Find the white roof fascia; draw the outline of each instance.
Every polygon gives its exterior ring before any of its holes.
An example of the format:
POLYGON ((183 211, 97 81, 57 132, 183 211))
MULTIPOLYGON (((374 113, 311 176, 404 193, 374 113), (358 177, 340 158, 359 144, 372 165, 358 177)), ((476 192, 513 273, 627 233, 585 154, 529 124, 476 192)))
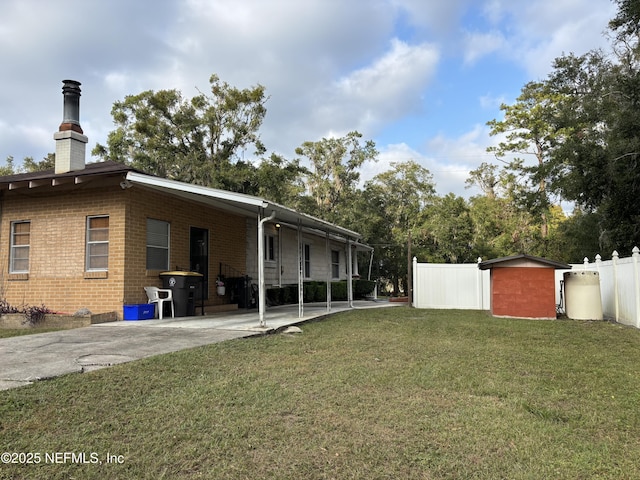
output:
POLYGON ((216 189, 162 178, 128 171, 126 179, 134 183, 150 186, 179 191, 203 196, 223 201, 242 204, 251 207, 257 207, 266 208, 269 204, 264 200, 253 196, 216 189))
POLYGON ((323 233, 327 231, 334 234, 355 240, 361 238, 360 234, 356 232, 339 226, 318 218, 306 214, 278 204, 264 201, 268 203, 268 207, 266 207, 267 213, 272 210, 276 212, 276 218, 274 222, 280 221, 289 223, 295 225, 299 219, 302 226, 319 230, 323 233))
POLYGON ((201 186, 134 172, 128 172, 126 178, 129 182, 165 191, 169 190, 179 195, 186 194, 195 201, 198 196, 222 203, 236 210, 240 209, 250 216, 257 216, 260 210, 264 209, 265 215, 269 215, 273 211, 277 212, 274 222, 280 221, 290 223, 294 225, 300 222, 302 227, 313 228, 355 240, 360 239, 361 235, 356 232, 306 214, 298 212, 290 208, 254 196, 201 186))

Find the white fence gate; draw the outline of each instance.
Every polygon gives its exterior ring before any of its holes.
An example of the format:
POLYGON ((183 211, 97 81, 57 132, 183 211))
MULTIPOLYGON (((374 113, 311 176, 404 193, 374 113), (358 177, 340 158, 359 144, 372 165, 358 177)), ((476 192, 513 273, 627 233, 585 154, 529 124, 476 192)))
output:
MULTIPOLYGON (((480 270, 477 264, 438 264, 418 263, 415 257, 413 263, 413 306, 417 308, 452 309, 467 309, 490 310, 490 270, 480 270)), ((587 258, 583 264, 572 264, 572 270, 585 269, 599 272, 603 312, 605 318, 612 319, 620 323, 640 328, 640 248, 634 247, 632 257, 620 258, 615 250, 612 255, 612 260, 604 261, 597 255, 594 263, 589 263, 587 258)), ((556 304, 560 303, 561 283, 565 270, 556 270, 556 304)))

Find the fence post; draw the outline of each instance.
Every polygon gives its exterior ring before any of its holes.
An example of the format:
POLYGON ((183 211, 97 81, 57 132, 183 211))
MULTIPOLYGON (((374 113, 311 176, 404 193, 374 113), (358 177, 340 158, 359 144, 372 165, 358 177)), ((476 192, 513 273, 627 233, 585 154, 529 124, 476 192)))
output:
POLYGON ((482 257, 478 257, 477 262, 478 266, 477 271, 478 278, 477 285, 477 302, 479 310, 484 310, 483 299, 484 298, 483 277, 482 275, 483 271, 479 269, 479 265, 482 261, 482 257))
POLYGON ((417 298, 420 293, 420 286, 418 281, 417 268, 417 257, 414 255, 412 264, 413 276, 413 297, 408 300, 413 303, 413 308, 420 308, 418 304, 417 298))
POLYGON ((635 304, 636 309, 635 316, 635 324, 637 328, 640 328, 640 287, 638 273, 638 261, 640 257, 640 249, 636 246, 632 249, 632 254, 634 269, 634 282, 635 304))
POLYGON ((589 261, 588 257, 584 257, 583 262, 583 269, 588 271, 589 261))
POLYGON ((619 256, 618 252, 615 249, 612 254, 613 277, 614 287, 615 316, 616 322, 619 322, 619 312, 618 279, 618 275, 617 264, 619 256))

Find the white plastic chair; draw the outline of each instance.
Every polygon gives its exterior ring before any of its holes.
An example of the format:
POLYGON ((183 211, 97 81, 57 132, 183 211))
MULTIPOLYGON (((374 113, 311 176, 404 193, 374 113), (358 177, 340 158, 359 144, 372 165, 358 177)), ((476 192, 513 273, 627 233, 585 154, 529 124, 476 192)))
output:
POLYGON ((174 318, 175 314, 173 301, 172 290, 168 289, 161 289, 157 287, 150 286, 148 287, 143 287, 147 295, 149 303, 153 303, 157 304, 157 307, 159 319, 163 319, 163 308, 164 302, 169 302, 171 306, 171 317, 174 318))

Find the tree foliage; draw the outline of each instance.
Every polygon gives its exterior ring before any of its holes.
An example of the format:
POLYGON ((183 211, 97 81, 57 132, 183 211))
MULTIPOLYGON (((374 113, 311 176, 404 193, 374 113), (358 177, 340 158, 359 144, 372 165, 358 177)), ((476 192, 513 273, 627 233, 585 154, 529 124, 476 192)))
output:
MULTIPOLYGON (((547 172, 554 188, 585 211, 598 214, 599 244, 606 250, 630 251, 640 240, 640 66, 638 52, 637 16, 628 18, 623 22, 622 10, 613 25, 619 25, 614 48, 614 58, 596 50, 579 57, 570 55, 556 59, 553 72, 548 81, 549 87, 567 98, 557 105, 557 128, 566 133, 554 154, 552 168, 547 172)), ((618 2, 624 6, 628 2, 618 2)))
POLYGON ((361 142, 362 134, 354 130, 343 137, 335 138, 327 138, 314 142, 305 142, 296 149, 296 154, 306 157, 310 163, 311 167, 306 176, 306 183, 307 189, 314 202, 316 215, 331 221, 338 221, 346 214, 344 210, 349 204, 357 187, 360 176, 359 169, 365 161, 375 161, 378 153, 374 142, 369 140, 361 142))
POLYGON ((487 123, 491 128, 490 135, 504 135, 505 139, 495 147, 490 147, 486 150, 495 153, 497 157, 501 158, 508 154, 515 154, 515 159, 507 167, 524 178, 527 185, 517 192, 517 201, 539 218, 540 236, 545 237, 549 234, 548 215, 551 204, 545 175, 536 175, 536 172, 544 171, 558 139, 558 132, 553 121, 556 105, 559 100, 557 95, 547 89, 545 82, 529 82, 524 87, 513 105, 502 104, 500 108, 504 113, 503 120, 493 120, 487 123), (528 156, 535 160, 532 166, 528 160, 528 156))
MULTIPOLYGON (((504 107, 505 120, 489 122, 493 134, 505 134, 507 140, 492 150, 499 156, 505 153, 519 154, 527 147, 537 158, 537 163, 529 166, 525 163, 511 169, 523 175, 529 188, 519 195, 521 205, 536 214, 542 214, 543 226, 547 225, 552 212, 549 194, 553 193, 575 204, 581 220, 572 222, 572 227, 591 225, 593 235, 602 250, 628 251, 640 242, 640 10, 638 1, 616 0, 618 12, 609 24, 612 43, 610 54, 596 49, 580 56, 564 55, 554 60, 552 72, 544 81, 527 83, 514 105, 504 107)), ((543 228, 543 237, 550 233, 543 228)), ((542 247, 551 248, 548 242, 542 247)), ((561 229, 566 235, 570 230, 561 229)))
MULTIPOLYGON (((129 164, 145 172, 168 178, 212 187, 233 188, 237 177, 234 162, 242 162, 245 149, 252 147, 258 156, 266 152, 258 133, 266 112, 265 88, 261 86, 241 90, 221 81, 215 74, 210 77, 210 94, 202 93, 186 100, 178 90, 145 91, 137 95, 129 95, 122 101, 115 102, 112 112, 116 129, 109 134, 106 146, 98 145, 93 149, 93 154, 102 158, 129 164)), ((246 165, 240 163, 238 170, 246 165)))
POLYGON ((442 197, 435 197, 432 205, 428 210, 422 228, 434 252, 430 255, 432 262, 457 263, 472 262, 476 259, 473 247, 473 223, 471 218, 469 205, 464 198, 450 193, 442 197))
POLYGON ((366 184, 358 207, 361 212, 366 212, 367 225, 361 224, 362 231, 365 241, 375 246, 380 274, 390 281, 396 294, 399 290, 402 283, 406 286, 408 237, 410 231, 414 240, 415 254, 426 259, 428 242, 423 227, 428 209, 433 203, 435 196, 435 186, 431 172, 412 160, 407 162, 392 162, 390 170, 377 175, 366 184))

